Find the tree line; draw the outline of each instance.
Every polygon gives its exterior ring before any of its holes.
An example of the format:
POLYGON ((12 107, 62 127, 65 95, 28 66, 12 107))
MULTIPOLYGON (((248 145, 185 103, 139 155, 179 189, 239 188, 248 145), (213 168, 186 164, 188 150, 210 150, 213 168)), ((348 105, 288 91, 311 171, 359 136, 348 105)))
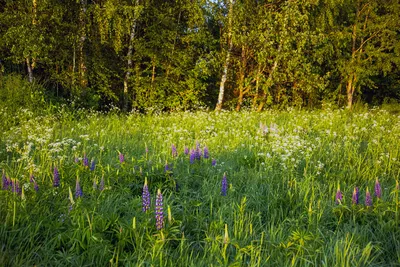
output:
POLYGON ((223 108, 239 110, 244 107, 259 111, 269 107, 318 107, 324 104, 333 104, 350 108, 357 101, 379 104, 385 101, 398 101, 400 96, 400 4, 398 0, 191 0, 0 0, 0 60, 1 76, 19 74, 30 82, 41 82, 47 93, 56 97, 68 99, 77 105, 99 107, 111 104, 127 110, 151 111, 156 110, 187 110, 206 106, 219 110, 223 108))

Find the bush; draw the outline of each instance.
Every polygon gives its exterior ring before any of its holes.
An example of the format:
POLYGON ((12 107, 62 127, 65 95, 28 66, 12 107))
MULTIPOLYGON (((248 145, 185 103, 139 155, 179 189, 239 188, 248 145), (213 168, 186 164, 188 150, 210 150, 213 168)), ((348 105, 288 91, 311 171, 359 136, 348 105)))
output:
POLYGON ((7 108, 7 110, 12 112, 16 111, 21 108, 32 110, 43 108, 45 103, 44 99, 43 88, 40 84, 36 83, 30 83, 19 75, 11 74, 12 75, 7 75, 0 78, 0 108, 7 108))

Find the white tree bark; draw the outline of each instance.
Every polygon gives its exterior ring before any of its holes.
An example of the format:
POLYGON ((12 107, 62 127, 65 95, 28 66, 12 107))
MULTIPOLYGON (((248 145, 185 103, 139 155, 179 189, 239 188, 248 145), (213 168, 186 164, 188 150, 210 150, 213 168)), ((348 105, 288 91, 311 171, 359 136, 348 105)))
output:
POLYGON ((228 71, 229 69, 230 57, 233 45, 232 38, 232 26, 233 6, 233 0, 230 0, 229 3, 228 24, 228 50, 226 56, 222 75, 220 85, 218 99, 217 104, 215 110, 219 112, 222 108, 223 100, 224 99, 225 85, 227 78, 228 71))

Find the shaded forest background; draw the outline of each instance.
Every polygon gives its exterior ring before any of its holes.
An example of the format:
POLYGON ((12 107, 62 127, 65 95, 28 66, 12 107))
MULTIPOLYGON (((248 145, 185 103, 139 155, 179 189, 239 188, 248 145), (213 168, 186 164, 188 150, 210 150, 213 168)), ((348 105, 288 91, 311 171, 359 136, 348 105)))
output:
POLYGON ((239 110, 245 108, 260 111, 265 108, 300 107, 318 108, 326 104, 350 108, 355 102, 376 105, 384 103, 398 103, 400 96, 400 6, 399 0, 288 0, 250 1, 229 0, 219 1, 197 0, 69 0, 0 0, 0 100, 2 104, 35 105, 50 101, 67 103, 73 107, 84 107, 104 110, 116 106, 127 111, 136 110, 143 112, 189 110, 202 108, 239 110))

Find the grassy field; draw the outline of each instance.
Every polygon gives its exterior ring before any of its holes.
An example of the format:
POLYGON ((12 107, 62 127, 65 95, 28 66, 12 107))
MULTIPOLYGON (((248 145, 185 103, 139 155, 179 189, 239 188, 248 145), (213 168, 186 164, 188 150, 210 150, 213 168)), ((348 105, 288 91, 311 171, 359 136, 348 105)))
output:
POLYGON ((378 109, 352 113, 342 110, 304 111, 269 111, 261 113, 208 113, 204 112, 146 116, 134 114, 130 115, 55 111, 50 115, 37 116, 27 110, 10 114, 4 108, 1 112, 3 129, 0 138, 0 167, 3 171, 2 186, 0 193, 0 266, 278 266, 400 266, 400 204, 398 179, 400 170, 400 116, 378 109), (150 203, 143 188, 148 187, 150 203))

